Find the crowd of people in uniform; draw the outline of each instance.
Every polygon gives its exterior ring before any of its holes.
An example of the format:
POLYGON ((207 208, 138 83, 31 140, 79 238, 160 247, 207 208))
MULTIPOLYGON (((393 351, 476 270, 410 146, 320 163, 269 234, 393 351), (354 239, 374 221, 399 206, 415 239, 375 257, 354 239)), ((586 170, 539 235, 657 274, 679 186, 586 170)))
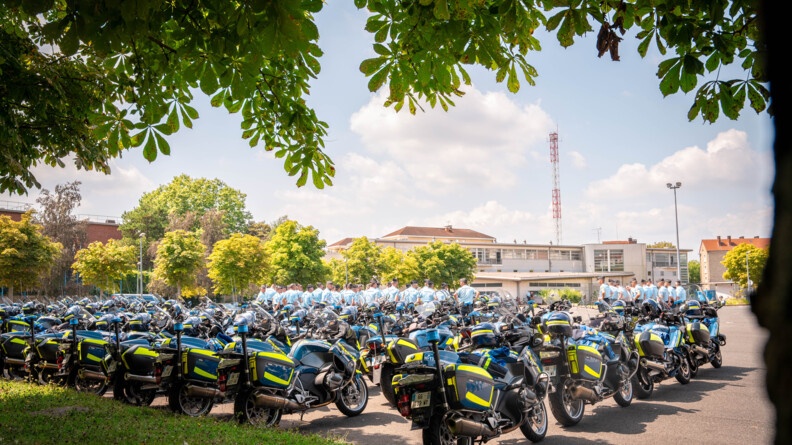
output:
POLYGON ((679 280, 672 282, 672 280, 659 279, 656 285, 651 279, 643 279, 639 281, 634 278, 624 287, 619 280, 608 279, 606 283, 605 277, 599 277, 598 281, 600 286, 597 300, 611 304, 618 299, 630 304, 636 304, 651 299, 663 304, 669 307, 674 308, 684 303, 687 299, 687 294, 685 289, 679 280))
POLYGON ((479 291, 468 285, 467 279, 463 278, 459 280, 459 287, 452 292, 447 283, 441 283, 438 289, 430 279, 425 279, 423 287, 419 287, 419 282, 414 280, 402 289, 397 278, 389 281, 383 290, 378 279, 372 279, 364 289, 361 284, 351 283, 341 286, 331 281, 303 286, 297 282, 287 285, 262 285, 256 300, 263 304, 267 304, 277 310, 287 305, 309 309, 320 304, 327 306, 355 306, 366 309, 372 303, 380 305, 388 302, 418 305, 435 301, 452 301, 461 308, 463 314, 470 312, 475 301, 479 296, 479 291))

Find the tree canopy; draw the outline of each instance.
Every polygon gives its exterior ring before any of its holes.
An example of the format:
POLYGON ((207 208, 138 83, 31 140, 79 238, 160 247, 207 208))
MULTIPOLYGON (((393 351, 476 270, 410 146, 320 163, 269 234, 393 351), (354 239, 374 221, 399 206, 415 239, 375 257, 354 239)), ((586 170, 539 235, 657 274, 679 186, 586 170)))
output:
MULTIPOLYGON (((212 105, 242 115, 242 138, 275 154, 299 187, 309 182, 319 189, 331 184, 335 173, 333 162, 323 150, 327 126, 306 103, 310 80, 321 73, 319 35, 314 16, 324 8, 323 0, 214 2, 204 0, 163 2, 156 0, 119 1, 9 0, 0 6, 0 151, 0 190, 21 193, 39 184, 30 169, 39 163, 62 166, 65 157, 74 156, 77 167, 109 172, 108 160, 138 146, 148 161, 170 153, 168 137, 183 128, 191 128, 198 114, 191 105, 196 89, 210 97, 212 105)), ((640 39, 637 56, 646 57, 651 48, 659 53, 658 76, 662 95, 696 91, 687 118, 714 122, 722 115, 735 120, 746 106, 758 113, 770 109, 765 66, 766 44, 759 28, 758 3, 751 1, 614 0, 536 1, 354 0, 355 6, 370 13, 365 29, 372 34, 375 57, 362 61, 359 70, 369 77, 369 91, 388 90, 386 105, 414 113, 425 105, 447 109, 471 81, 465 68, 476 64, 490 71, 514 93, 523 81, 533 86, 539 71, 527 62, 531 51, 541 51, 541 43, 532 31, 544 27, 565 48, 587 33, 598 32, 596 53, 620 60, 619 43, 626 34, 640 39)))
POLYGON ((119 289, 119 281, 127 275, 136 272, 136 250, 134 246, 128 245, 110 238, 105 244, 99 241, 90 244, 86 247, 77 251, 72 266, 73 270, 79 274, 83 284, 94 285, 102 291, 112 293, 119 289))
POLYGON ((326 244, 325 240, 319 238, 319 231, 312 226, 303 226, 292 220, 288 220, 278 225, 270 239, 265 245, 266 252, 269 259, 270 267, 267 276, 269 282, 285 284, 292 283, 312 283, 324 280, 327 274, 322 258, 326 244))
POLYGON ((48 237, 41 233, 41 226, 32 222, 32 211, 27 211, 18 222, 5 215, 0 215, 0 286, 9 287, 9 296, 13 297, 15 289, 23 290, 30 286, 35 285, 42 276, 48 273, 60 254, 62 247, 61 243, 54 242, 48 237))
POLYGON ((180 230, 167 232, 157 247, 157 254, 154 265, 153 278, 164 281, 169 285, 176 287, 177 297, 181 297, 182 288, 195 285, 197 272, 204 267, 205 261, 204 255, 206 248, 200 241, 200 237, 197 233, 180 230))
POLYGON ((766 249, 762 249, 747 243, 743 243, 736 246, 725 254, 721 262, 726 269, 723 275, 724 279, 732 281, 738 284, 743 289, 748 289, 748 280, 751 279, 753 289, 759 287, 762 280, 762 273, 767 262, 769 253, 766 249))
POLYGON ((208 259, 208 276, 213 280, 215 294, 231 294, 236 295, 239 290, 246 291, 251 284, 256 284, 265 273, 267 266, 267 259, 265 251, 264 242, 256 236, 244 234, 233 234, 230 238, 218 241, 208 259))

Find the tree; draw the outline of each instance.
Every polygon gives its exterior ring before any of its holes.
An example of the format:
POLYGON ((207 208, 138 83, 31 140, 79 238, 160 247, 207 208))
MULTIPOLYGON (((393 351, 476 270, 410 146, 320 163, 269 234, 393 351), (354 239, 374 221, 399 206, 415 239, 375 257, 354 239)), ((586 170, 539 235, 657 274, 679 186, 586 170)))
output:
MULTIPOLYGON (((14 140, 2 146, 2 157, 24 162, 0 162, 0 189, 21 193, 38 184, 29 168, 41 159, 54 166, 68 154, 74 154, 77 167, 109 172, 108 160, 133 147, 143 147, 143 156, 150 161, 170 152, 167 138, 199 117, 191 104, 196 87, 211 98, 211 104, 242 115, 242 137, 283 159, 285 171, 302 187, 310 179, 317 189, 331 184, 335 171, 332 160, 322 151, 328 127, 306 103, 310 79, 319 75, 321 54, 314 17, 325 5, 321 0, 294 2, 164 2, 144 0, 133 2, 10 1, 0 7, 4 54, 0 90, 14 92, 2 95, 0 119, 11 124, 9 134, 0 134, 0 140, 14 140), (55 52, 38 51, 37 45, 51 45, 55 52), (43 92, 29 85, 46 85, 43 92)), ((371 13, 365 29, 373 35, 375 57, 362 61, 359 70, 369 77, 368 89, 373 92, 387 86, 389 94, 385 105, 400 111, 406 103, 411 114, 425 105, 447 109, 471 81, 465 67, 477 65, 494 72, 495 79, 517 93, 522 81, 534 86, 537 70, 526 61, 530 51, 541 51, 541 43, 533 31, 542 26, 564 47, 572 46, 576 37, 598 31, 597 53, 619 61, 620 34, 639 38, 638 55, 646 57, 652 44, 659 54, 658 77, 663 96, 697 89, 687 118, 714 122, 722 114, 734 120, 746 106, 760 113, 768 109, 767 77, 764 62, 766 44, 760 29, 756 2, 664 2, 605 0, 515 2, 506 0, 452 2, 440 1, 355 0, 355 5, 371 13), (719 78, 732 66, 739 66, 734 79, 719 78)))
POLYGON ((462 247, 456 242, 447 244, 440 241, 435 241, 423 246, 418 246, 406 253, 415 259, 423 278, 429 279, 436 283, 446 282, 452 285, 462 278, 473 280, 476 268, 476 260, 470 251, 462 247))
POLYGON ((41 233, 42 227, 32 222, 32 210, 22 215, 20 222, 14 221, 8 216, 0 215, 0 286, 7 287, 9 297, 13 298, 15 289, 23 290, 35 285, 42 276, 48 273, 60 254, 62 247, 61 243, 54 242, 41 233))
POLYGON ((688 278, 689 276, 688 283, 701 283, 700 266, 700 262, 697 260, 692 260, 688 262, 688 278))
POLYGON ((353 240, 349 247, 341 252, 342 260, 345 273, 343 282, 367 283, 373 278, 380 278, 382 270, 382 248, 364 236, 353 240))
POLYGON ((210 180, 203 178, 194 179, 186 175, 178 175, 169 183, 143 195, 140 199, 138 206, 123 215, 124 223, 119 227, 125 237, 137 237, 137 233, 146 233, 148 238, 155 240, 161 238, 169 225, 182 230, 195 230, 200 228, 201 221, 206 213, 212 211, 221 213, 225 236, 234 233, 245 233, 252 217, 245 207, 246 194, 229 187, 223 182, 217 179, 210 180))
POLYGON ((291 283, 312 283, 323 280, 327 274, 322 259, 326 245, 326 241, 319 239, 319 232, 311 226, 304 227, 292 220, 287 220, 278 226, 271 238, 265 245, 270 264, 270 270, 267 276, 269 282, 286 284, 291 283))
POLYGON ((656 242, 652 244, 647 245, 647 248, 675 248, 674 244, 668 241, 659 241, 661 242, 656 242))
POLYGON ((267 259, 263 240, 252 235, 238 234, 233 234, 230 238, 218 241, 208 259, 208 276, 214 281, 214 291, 219 294, 231 294, 236 295, 237 290, 248 288, 250 284, 259 282, 267 269, 267 259))
POLYGON ((61 253, 48 276, 42 279, 41 289, 48 295, 53 295, 57 293, 64 294, 69 283, 74 281, 71 275, 71 266, 74 261, 76 252, 87 244, 87 225, 85 221, 81 221, 72 213, 81 203, 80 184, 78 180, 61 185, 56 185, 54 194, 47 189, 43 189, 36 200, 40 207, 38 212, 33 215, 34 221, 42 226, 42 233, 63 246, 61 253))
POLYGON ((112 293, 118 291, 120 281, 127 275, 136 273, 136 248, 131 245, 126 245, 114 239, 109 239, 106 244, 99 241, 91 243, 86 247, 77 251, 72 268, 79 276, 83 284, 96 286, 102 292, 112 293))
POLYGON ((157 254, 154 264, 153 278, 163 281, 169 285, 176 287, 176 296, 181 298, 181 291, 183 287, 195 285, 196 274, 205 264, 205 246, 201 243, 199 234, 182 230, 171 231, 167 232, 157 247, 157 254))
POLYGON ((391 246, 387 246, 382 251, 382 265, 381 280, 386 281, 394 279, 398 279, 400 283, 408 283, 413 280, 420 279, 419 265, 415 257, 407 254, 406 252, 391 246))
POLYGON ((743 289, 748 289, 748 278, 753 282, 752 288, 759 288, 762 280, 761 274, 764 269, 767 262, 768 255, 768 251, 764 249, 758 248, 748 243, 743 243, 736 246, 725 254, 721 263, 726 269, 723 275, 724 279, 732 281, 737 284, 743 289))

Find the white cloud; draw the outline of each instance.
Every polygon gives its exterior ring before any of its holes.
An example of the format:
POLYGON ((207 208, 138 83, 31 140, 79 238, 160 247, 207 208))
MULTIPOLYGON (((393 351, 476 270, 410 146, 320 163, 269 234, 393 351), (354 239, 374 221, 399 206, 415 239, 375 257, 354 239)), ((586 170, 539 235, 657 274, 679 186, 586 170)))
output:
POLYGON ((582 153, 575 151, 570 151, 567 156, 570 160, 572 165, 575 169, 581 170, 587 168, 587 163, 586 159, 582 153))

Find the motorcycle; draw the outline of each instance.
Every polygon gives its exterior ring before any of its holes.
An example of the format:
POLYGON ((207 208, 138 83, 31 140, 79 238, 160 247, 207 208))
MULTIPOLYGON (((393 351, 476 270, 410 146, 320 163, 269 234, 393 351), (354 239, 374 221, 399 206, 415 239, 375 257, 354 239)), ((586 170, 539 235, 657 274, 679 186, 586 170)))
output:
POLYGON ((412 429, 422 429, 423 444, 430 445, 460 443, 485 442, 519 428, 525 437, 535 443, 543 440, 547 431, 547 416, 543 401, 548 384, 547 375, 542 372, 530 347, 525 347, 514 361, 501 365, 490 360, 487 370, 476 364, 491 358, 473 353, 458 353, 437 348, 440 337, 437 330, 431 328, 427 333, 427 339, 431 345, 431 352, 423 351, 411 354, 397 370, 392 382, 397 400, 397 408, 402 416, 412 421, 412 429))
POLYGON ((544 318, 536 316, 533 322, 543 324, 541 331, 550 338, 538 348, 543 370, 550 376, 551 386, 548 396, 551 411, 558 422, 565 426, 574 426, 582 420, 586 404, 594 404, 611 397, 622 407, 630 406, 633 397, 632 378, 638 368, 638 354, 624 345, 623 338, 614 337, 594 329, 579 325, 581 317, 574 317, 567 311, 552 311, 544 318))
POLYGON ((679 312, 684 315, 684 319, 686 323, 685 330, 686 334, 685 339, 689 346, 693 367, 696 371, 691 373, 694 378, 699 367, 709 362, 715 368, 720 368, 722 364, 722 354, 721 347, 726 345, 726 336, 719 331, 719 321, 717 312, 721 304, 703 306, 698 300, 689 300, 681 306, 679 312))
POLYGON ((684 342, 685 324, 680 315, 668 310, 663 311, 659 303, 653 300, 647 300, 642 305, 642 311, 645 317, 644 322, 636 325, 634 333, 635 346, 640 358, 640 365, 636 375, 643 391, 649 395, 653 392, 655 383, 674 377, 681 384, 688 384, 692 376, 692 363, 688 345, 684 342))

